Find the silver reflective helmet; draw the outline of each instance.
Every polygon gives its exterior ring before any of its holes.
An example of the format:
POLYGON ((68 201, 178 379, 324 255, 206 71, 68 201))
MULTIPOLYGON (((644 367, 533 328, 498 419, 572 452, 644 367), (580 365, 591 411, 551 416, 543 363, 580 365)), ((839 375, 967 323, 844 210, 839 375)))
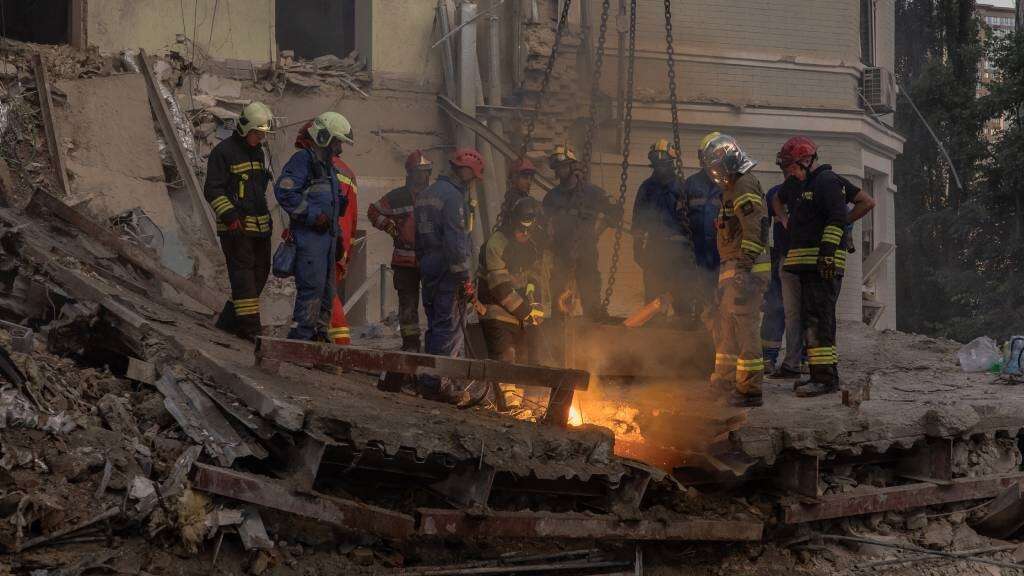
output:
POLYGON ((726 185, 732 176, 744 174, 751 170, 758 163, 746 155, 733 137, 723 134, 719 134, 705 143, 700 154, 702 166, 714 182, 720 186, 726 185))

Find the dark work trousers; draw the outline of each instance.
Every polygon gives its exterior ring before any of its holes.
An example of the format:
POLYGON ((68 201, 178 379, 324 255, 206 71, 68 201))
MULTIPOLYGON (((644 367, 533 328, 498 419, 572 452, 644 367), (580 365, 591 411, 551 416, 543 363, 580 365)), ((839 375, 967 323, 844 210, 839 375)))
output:
POLYGON ((393 283, 398 295, 398 305, 399 309, 398 316, 402 341, 402 350, 410 352, 420 352, 420 331, 419 316, 420 294, 420 272, 418 268, 393 266, 393 283))
POLYGON ((783 303, 781 273, 782 262, 780 253, 773 248, 771 252, 772 264, 771 274, 768 289, 765 295, 763 307, 764 314, 762 320, 761 331, 762 347, 764 351, 766 370, 770 371, 775 369, 782 344, 782 340, 786 327, 785 322, 786 316, 783 303))
MULTIPOLYGON (((601 299, 602 279, 598 263, 597 246, 586 248, 580 247, 581 255, 576 258, 575 269, 575 284, 576 292, 581 302, 584 314, 587 318, 600 318, 603 309, 601 299)), ((551 272, 550 283, 554 317, 562 317, 557 305, 558 299, 570 284, 573 279, 571 274, 573 267, 572 260, 568 254, 561 254, 555 253, 553 261, 554 265, 551 272)))
POLYGON ((801 320, 810 369, 811 381, 829 385, 838 384, 838 354, 836 338, 836 306, 842 282, 841 277, 826 281, 816 272, 799 272, 801 288, 801 320))
POLYGON ((513 363, 526 363, 529 355, 527 349, 526 330, 519 325, 499 320, 482 319, 480 323, 487 345, 489 359, 513 363))
POLYGON ((231 289, 231 301, 227 303, 218 320, 217 325, 222 328, 236 333, 244 338, 252 338, 258 335, 261 329, 260 310, 260 296, 268 278, 271 261, 271 238, 250 236, 239 234, 221 234, 220 239, 221 247, 225 257, 231 289))

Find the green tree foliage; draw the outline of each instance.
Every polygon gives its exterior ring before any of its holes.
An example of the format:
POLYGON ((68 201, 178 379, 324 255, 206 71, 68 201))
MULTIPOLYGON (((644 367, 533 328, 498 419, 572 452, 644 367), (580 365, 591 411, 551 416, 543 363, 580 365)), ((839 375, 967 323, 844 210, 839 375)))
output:
POLYGON ((978 64, 985 52, 974 0, 897 0, 897 76, 945 147, 964 186, 961 191, 935 143, 911 107, 902 102, 896 113, 896 129, 907 138, 903 154, 895 163, 897 221, 901 222, 897 232, 897 274, 898 322, 901 329, 966 339, 988 330, 989 319, 982 318, 984 293, 978 279, 985 274, 971 253, 986 229, 979 201, 987 186, 983 177, 988 155, 982 133, 986 115, 976 96, 978 64))

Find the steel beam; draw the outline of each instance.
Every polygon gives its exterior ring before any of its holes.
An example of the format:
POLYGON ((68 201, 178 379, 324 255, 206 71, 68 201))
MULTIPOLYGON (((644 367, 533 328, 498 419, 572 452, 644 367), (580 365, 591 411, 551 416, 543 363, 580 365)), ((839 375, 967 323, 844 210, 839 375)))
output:
POLYGON ((282 361, 302 365, 329 366, 378 372, 393 372, 413 375, 426 374, 457 379, 544 387, 553 389, 588 390, 589 373, 581 370, 562 369, 506 363, 497 361, 446 357, 415 353, 379 350, 367 348, 273 338, 260 337, 255 351, 257 363, 262 366, 282 361))
POLYGON ((909 455, 897 464, 898 471, 901 476, 923 482, 929 482, 937 484, 951 485, 953 477, 952 462, 953 441, 949 438, 928 438, 925 442, 915 447, 909 455))
POLYGON ((760 541, 764 525, 758 522, 696 520, 650 520, 624 521, 613 516, 588 515, 575 513, 493 512, 484 516, 467 514, 456 510, 420 509, 418 534, 424 536, 485 536, 489 538, 523 538, 594 539, 632 541, 646 540, 659 541, 760 541))
POLYGON ((783 506, 783 521, 788 524, 793 524, 898 510, 904 510, 947 503, 969 501, 996 497, 1008 487, 1024 479, 1024 474, 1014 474, 952 480, 950 486, 943 486, 932 483, 920 483, 884 488, 860 494, 827 496, 821 497, 814 503, 798 503, 783 506))
POLYGON ((341 529, 368 533, 387 538, 401 539, 411 536, 414 531, 414 519, 410 516, 353 501, 314 494, 297 494, 287 485, 267 478, 203 464, 196 463, 192 486, 205 492, 313 519, 341 529))

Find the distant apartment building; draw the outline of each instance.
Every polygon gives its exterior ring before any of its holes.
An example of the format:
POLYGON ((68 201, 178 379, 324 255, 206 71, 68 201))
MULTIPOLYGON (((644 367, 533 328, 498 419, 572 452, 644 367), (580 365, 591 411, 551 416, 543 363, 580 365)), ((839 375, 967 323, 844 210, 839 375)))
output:
MULTIPOLYGON (((1016 22, 1014 7, 1005 7, 979 3, 977 7, 977 15, 986 25, 982 32, 986 38, 996 37, 1014 31, 1016 22)), ((988 94, 988 84, 994 80, 999 71, 988 58, 983 58, 979 66, 979 83, 977 89, 978 98, 988 94)), ((997 118, 987 122, 984 128, 984 135, 990 141, 1005 128, 1006 118, 997 118)))

